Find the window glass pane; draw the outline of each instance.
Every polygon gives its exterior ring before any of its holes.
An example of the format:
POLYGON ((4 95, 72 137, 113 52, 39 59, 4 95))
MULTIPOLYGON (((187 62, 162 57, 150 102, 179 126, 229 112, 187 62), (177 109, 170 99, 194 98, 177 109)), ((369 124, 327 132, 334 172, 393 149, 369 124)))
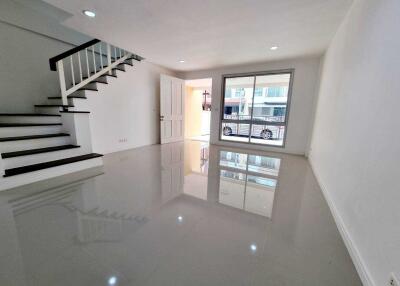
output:
POLYGON ((249 120, 251 115, 251 109, 250 107, 253 95, 254 77, 253 76, 249 77, 225 78, 225 87, 224 110, 224 119, 249 120))
POLYGON ((225 140, 240 142, 249 142, 249 138, 250 124, 241 123, 240 121, 232 123, 233 122, 223 122, 222 125, 222 132, 221 137, 224 141, 225 140))
POLYGON ((263 88, 257 87, 256 86, 255 92, 255 96, 258 97, 263 96, 263 88))
POLYGON ((285 126, 284 125, 280 126, 260 124, 256 122, 254 122, 252 126, 251 138, 250 142, 252 143, 272 145, 279 146, 283 146, 283 142, 285 130, 285 126))
POLYGON ((258 97, 254 97, 254 104, 252 105, 253 111, 253 120, 273 122, 285 122, 286 108, 288 96, 288 90, 290 79, 290 74, 279 74, 275 75, 270 75, 256 76, 256 89, 262 89, 266 90, 265 96, 258 97))

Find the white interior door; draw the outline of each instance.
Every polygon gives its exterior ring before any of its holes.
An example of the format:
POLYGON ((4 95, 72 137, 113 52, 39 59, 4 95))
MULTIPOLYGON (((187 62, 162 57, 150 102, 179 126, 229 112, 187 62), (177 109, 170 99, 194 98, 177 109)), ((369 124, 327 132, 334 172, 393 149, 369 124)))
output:
POLYGON ((183 80, 165 75, 161 75, 160 80, 160 120, 161 140, 161 144, 172 142, 183 141, 184 139, 184 104, 185 86, 183 80))

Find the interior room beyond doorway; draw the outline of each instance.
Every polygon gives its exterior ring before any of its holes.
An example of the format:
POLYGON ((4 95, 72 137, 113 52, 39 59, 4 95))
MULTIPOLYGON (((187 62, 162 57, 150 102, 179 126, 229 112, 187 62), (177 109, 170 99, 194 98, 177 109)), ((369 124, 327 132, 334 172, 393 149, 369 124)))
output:
POLYGON ((186 94, 185 101, 185 139, 204 141, 209 141, 210 137, 211 102, 212 80, 210 77, 205 79, 197 79, 185 81, 186 94))

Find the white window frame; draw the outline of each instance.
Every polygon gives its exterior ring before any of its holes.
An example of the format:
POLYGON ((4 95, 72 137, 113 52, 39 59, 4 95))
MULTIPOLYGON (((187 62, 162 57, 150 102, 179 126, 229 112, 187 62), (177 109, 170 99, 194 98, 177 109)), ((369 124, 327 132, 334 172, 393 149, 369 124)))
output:
MULTIPOLYGON (((267 147, 285 148, 286 144, 286 140, 288 132, 288 127, 293 85, 295 69, 284 69, 282 70, 278 70, 255 72, 246 73, 230 74, 226 74, 222 75, 222 90, 220 107, 219 126, 219 141, 232 143, 233 144, 239 144, 237 145, 246 144, 255 145, 267 147), (232 78, 245 77, 249 77, 253 76, 256 78, 258 76, 273 75, 277 75, 280 74, 290 74, 290 79, 288 88, 288 92, 286 106, 285 122, 272 122, 267 125, 274 126, 284 126, 284 133, 282 145, 264 144, 251 142, 252 122, 250 123, 249 132, 249 141, 247 142, 228 140, 222 138, 222 125, 224 120, 225 100, 225 95, 226 79, 232 78)), ((253 89, 253 101, 254 103, 255 91, 256 79, 255 79, 253 89)), ((252 116, 253 118, 253 111, 252 116)))

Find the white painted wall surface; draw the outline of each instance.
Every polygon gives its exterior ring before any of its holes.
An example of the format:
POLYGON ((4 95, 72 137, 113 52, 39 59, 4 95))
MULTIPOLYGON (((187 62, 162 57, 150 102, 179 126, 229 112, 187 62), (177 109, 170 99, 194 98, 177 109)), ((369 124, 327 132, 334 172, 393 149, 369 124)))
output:
POLYGON ((159 66, 146 62, 134 63, 135 67, 126 66, 126 72, 118 71, 118 78, 113 78, 109 80, 109 84, 105 85, 98 84, 99 92, 90 92, 87 96, 87 108, 91 112, 90 117, 93 151, 104 154, 152 144, 156 144, 160 142, 159 125, 160 83, 160 74, 167 74, 173 76, 172 72, 159 66), (120 142, 121 139, 127 139, 127 141, 120 142))
POLYGON ((55 96, 59 94, 58 73, 49 70, 49 58, 59 54, 91 39, 84 35, 63 26, 59 23, 66 15, 57 9, 37 0, 0 0, 0 7, 0 112, 33 112, 33 105, 44 101, 49 96, 55 96))
POLYGON ((399 117, 400 95, 400 0, 356 0, 333 40, 325 56, 310 155, 310 161, 324 191, 327 199, 346 240, 353 258, 366 285, 388 285, 389 273, 394 271, 400 277, 400 148, 400 122, 399 117))
POLYGON ((0 23, 0 106, 0 112, 6 113, 23 112, 34 112, 34 104, 38 104, 46 100, 48 96, 57 96, 60 90, 57 73, 50 70, 48 61, 50 57, 58 54, 73 47, 73 46, 26 31, 6 24, 0 23))
POLYGON ((263 63, 235 66, 217 69, 198 71, 183 73, 180 76, 185 79, 207 78, 212 77, 212 101, 211 124, 211 143, 216 144, 261 150, 281 152, 305 155, 309 147, 309 137, 311 133, 314 106, 314 102, 316 97, 318 78, 320 66, 320 57, 308 57, 304 58, 263 63), (285 148, 277 147, 264 147, 264 146, 222 141, 219 140, 220 111, 222 95, 222 75, 229 74, 290 69, 295 68, 294 77, 293 90, 290 109, 288 130, 285 148))

